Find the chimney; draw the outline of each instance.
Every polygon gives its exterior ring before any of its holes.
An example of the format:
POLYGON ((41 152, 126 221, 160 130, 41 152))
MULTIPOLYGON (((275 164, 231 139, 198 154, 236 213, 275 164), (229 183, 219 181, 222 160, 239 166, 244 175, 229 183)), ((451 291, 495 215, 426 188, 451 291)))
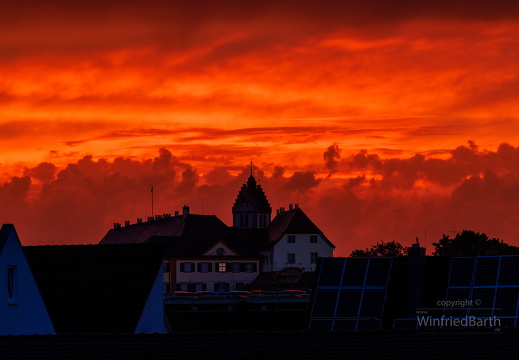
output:
POLYGON ((142 218, 137 218, 137 224, 142 224, 142 218))
POLYGON ((299 207, 297 203, 294 205, 295 210, 296 209, 299 207))
POLYGON ((284 207, 280 207, 279 211, 280 213, 284 213, 285 212, 285 208, 284 207))
POLYGON ((126 227, 130 225, 130 221, 125 221, 125 227, 126 227))
POLYGON ((163 214, 163 218, 165 219, 171 217, 171 214, 169 213, 165 213, 167 214, 163 214))
POLYGON ((148 216, 148 222, 152 222, 154 219, 154 217, 152 216, 148 216))
POLYGON ((114 223, 114 229, 117 229, 121 227, 121 224, 119 223, 114 223))
POLYGON ((190 212, 189 206, 185 205, 183 207, 183 215, 184 219, 188 214, 189 216, 189 210, 190 212))
POLYGON ((174 211, 174 216, 179 216, 179 211, 174 211))
POLYGON ((289 212, 292 212, 293 210, 293 204, 289 204, 289 212))
POLYGON ((158 220, 162 219, 162 215, 157 215, 156 214, 155 219, 158 220))
POLYGON ((425 287, 426 258, 425 253, 425 248, 420 246, 418 239, 416 237, 416 243, 407 248, 408 262, 408 311, 411 318, 417 316, 416 309, 423 306, 425 287))

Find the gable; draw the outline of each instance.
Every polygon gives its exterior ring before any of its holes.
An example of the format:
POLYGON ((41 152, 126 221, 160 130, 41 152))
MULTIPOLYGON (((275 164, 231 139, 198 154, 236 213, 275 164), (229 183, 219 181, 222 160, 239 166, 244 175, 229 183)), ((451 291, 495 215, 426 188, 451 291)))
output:
POLYGON ((238 256, 239 254, 229 246, 222 241, 218 241, 217 243, 210 247, 207 251, 202 254, 204 256, 238 256))

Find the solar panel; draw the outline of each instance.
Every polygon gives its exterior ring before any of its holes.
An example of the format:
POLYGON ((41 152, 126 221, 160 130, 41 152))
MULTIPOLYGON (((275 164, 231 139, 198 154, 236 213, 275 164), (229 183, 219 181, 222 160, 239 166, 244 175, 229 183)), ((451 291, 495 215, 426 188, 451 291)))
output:
POLYGON ((388 277, 391 266, 392 258, 369 258, 369 264, 365 286, 387 286, 388 277))
POLYGON ((310 316, 311 320, 309 326, 311 330, 331 326, 330 330, 365 329, 371 329, 380 328, 382 314, 383 312, 392 260, 392 258, 364 258, 355 257, 351 258, 326 258, 322 260, 318 271, 316 287, 311 307, 310 316), (316 321, 332 320, 334 323, 316 323, 316 321))
POLYGON ((446 300, 452 304, 456 304, 453 306, 446 306, 444 309, 444 314, 447 316, 462 317, 467 315, 468 308, 467 304, 461 303, 462 304, 457 304, 456 301, 465 300, 470 300, 470 293, 471 289, 468 287, 466 288, 452 288, 448 289, 447 296, 446 300))
POLYGON ((497 288, 497 290, 494 307, 495 306, 494 316, 517 316, 519 293, 519 288, 506 287, 508 288, 497 288))
POLYGON ((449 280, 449 286, 471 286, 472 282, 474 264, 476 258, 466 257, 464 258, 453 258, 451 264, 451 274, 449 280))
POLYGON ((340 331, 352 331, 357 329, 357 320, 336 320, 334 323, 333 330, 340 331))
POLYGON ((383 311, 383 307, 385 299, 386 289, 365 289, 363 295, 362 302, 360 310, 360 317, 381 317, 383 311))
POLYGON ((342 285, 343 286, 363 286, 365 281, 366 274, 369 258, 363 258, 357 257, 359 258, 347 258, 342 285))
POLYGON ((321 265, 319 279, 319 286, 340 286, 343 272, 345 259, 343 258, 323 258, 321 265))
POLYGON ((493 315, 494 303, 495 288, 474 288, 472 298, 473 305, 471 307, 469 312, 470 316, 483 317, 489 317, 493 315))
POLYGON ((498 285, 502 286, 511 285, 519 285, 519 256, 506 256, 501 258, 499 277, 498 285))
POLYGON ((315 317, 335 317, 335 311, 339 289, 317 289, 313 306, 314 310, 313 315, 315 317))
POLYGON ((519 326, 519 256, 487 256, 471 258, 452 258, 451 269, 447 294, 447 300, 453 302, 458 301, 455 306, 444 307, 444 314, 456 317, 463 317, 468 316, 483 319, 498 318, 500 322, 493 325, 484 322, 483 327, 493 326, 512 327, 519 326), (469 305, 465 307, 460 305, 465 300, 469 300, 469 305))
POLYGON ((474 286, 494 286, 496 285, 498 269, 499 265, 499 257, 478 257, 477 259, 474 286))
POLYGON ((339 300, 337 306, 336 317, 357 317, 359 313, 359 308, 362 296, 362 289, 340 289, 340 295, 339 300))
POLYGON ((333 320, 311 320, 309 327, 309 330, 316 331, 329 331, 333 329, 333 320))

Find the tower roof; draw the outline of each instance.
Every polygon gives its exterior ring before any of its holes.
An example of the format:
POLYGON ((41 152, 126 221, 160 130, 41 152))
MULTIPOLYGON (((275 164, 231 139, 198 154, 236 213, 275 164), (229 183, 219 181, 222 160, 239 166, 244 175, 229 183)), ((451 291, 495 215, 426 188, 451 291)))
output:
POLYGON ((240 205, 247 205, 247 211, 259 212, 260 213, 271 213, 272 209, 263 190, 261 186, 257 184, 256 180, 252 174, 252 169, 251 174, 245 184, 243 184, 239 192, 233 207, 233 212, 239 211, 240 205))

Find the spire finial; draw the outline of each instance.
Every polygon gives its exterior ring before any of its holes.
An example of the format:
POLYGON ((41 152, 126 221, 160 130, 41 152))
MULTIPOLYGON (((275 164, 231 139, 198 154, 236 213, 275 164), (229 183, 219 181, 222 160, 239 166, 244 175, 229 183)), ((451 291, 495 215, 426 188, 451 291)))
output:
POLYGON ((250 165, 250 173, 252 177, 253 175, 253 163, 251 158, 250 165))

